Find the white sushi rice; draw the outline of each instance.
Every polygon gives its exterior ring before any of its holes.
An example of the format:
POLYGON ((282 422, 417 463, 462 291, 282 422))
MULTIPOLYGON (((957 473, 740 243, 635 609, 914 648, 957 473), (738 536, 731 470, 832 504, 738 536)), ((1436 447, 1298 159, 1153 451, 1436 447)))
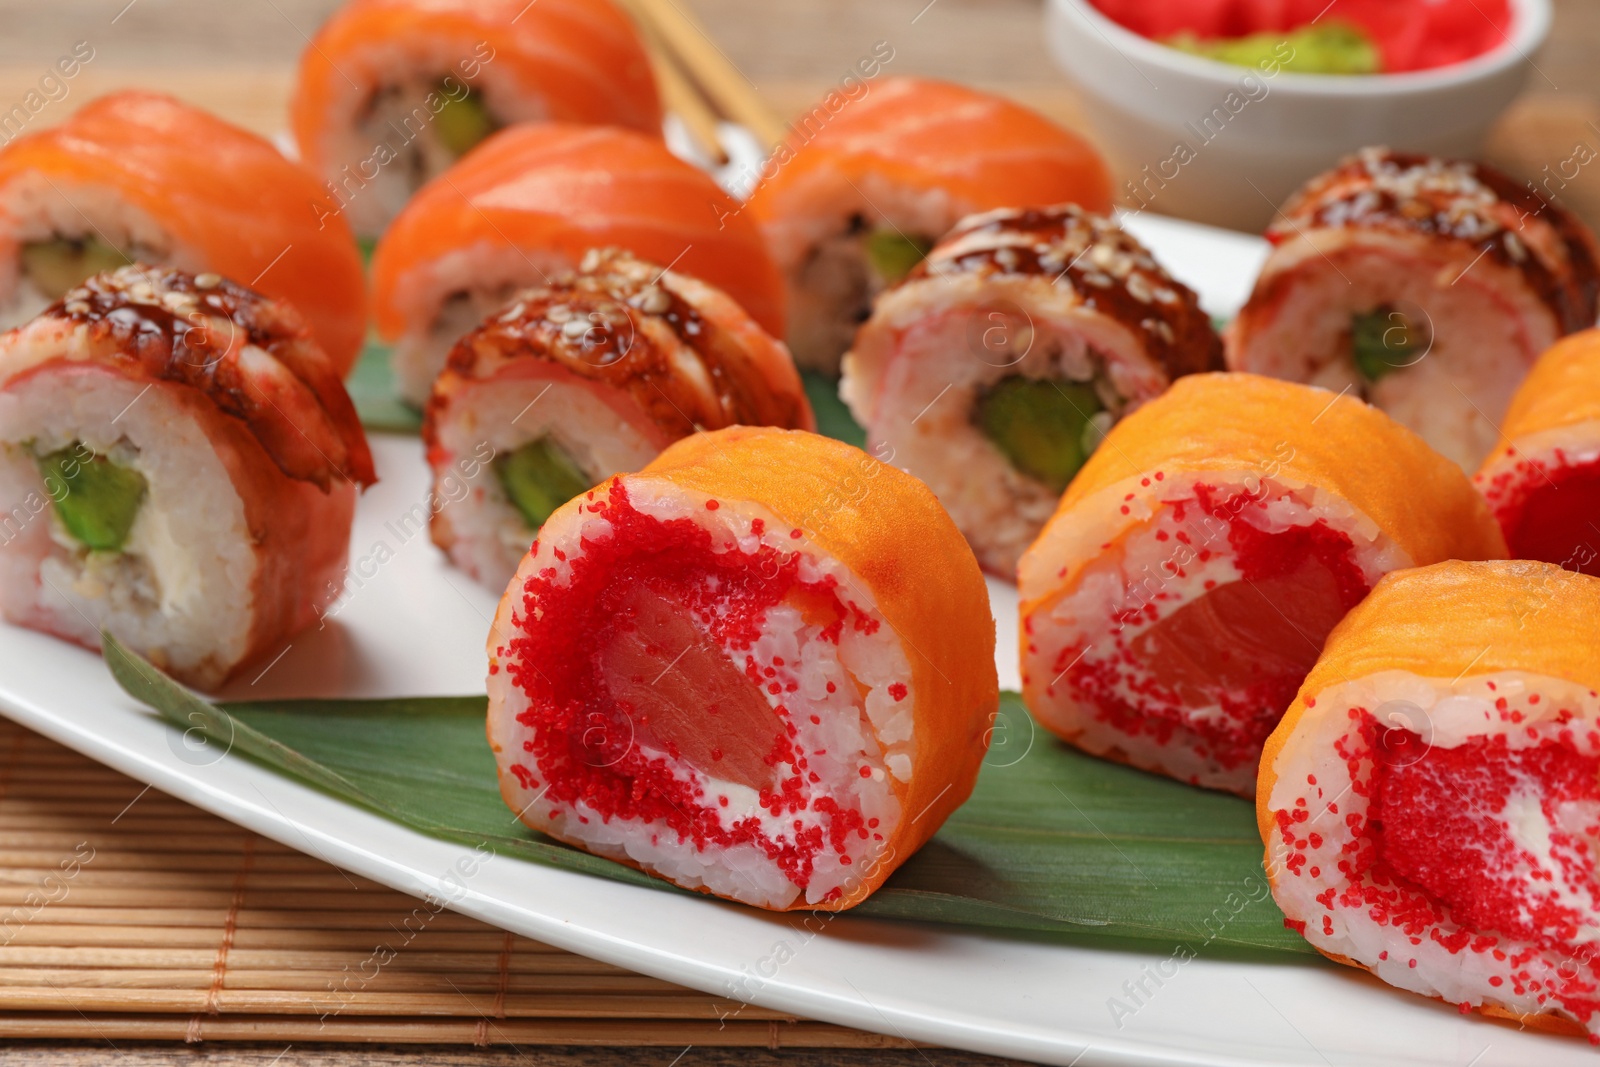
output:
POLYGON ((0 393, 0 518, 11 522, 0 531, 0 608, 12 622, 40 627, 97 649, 104 629, 160 666, 190 674, 205 688, 218 683, 247 652, 252 621, 249 609, 257 562, 243 504, 213 443, 169 387, 92 371, 76 373, 69 385, 53 372, 34 373, 0 393), (90 552, 71 538, 47 502, 64 487, 45 484, 34 457, 81 443, 95 454, 141 473, 149 488, 122 552, 90 552))
MULTIPOLYGON (((1164 743, 1147 732, 1134 737, 1101 720, 1095 707, 1076 699, 1066 671, 1117 668, 1113 693, 1137 709, 1151 699, 1141 691, 1149 679, 1118 657, 1144 633, 1208 591, 1242 579, 1228 538, 1229 521, 1206 513, 1196 502, 1195 485, 1215 487, 1219 500, 1244 492, 1260 498, 1242 506, 1231 519, 1272 534, 1322 521, 1352 539, 1351 557, 1370 586, 1388 571, 1412 565, 1411 559, 1366 516, 1324 490, 1281 477, 1267 479, 1247 470, 1174 473, 1146 488, 1139 477, 1115 484, 1076 507, 1077 527, 1051 540, 1035 572, 1052 574, 1075 556, 1094 560, 1057 601, 1033 617, 1023 648, 1023 674, 1028 706, 1050 726, 1087 751, 1101 755, 1114 754, 1132 764, 1204 786, 1252 794, 1257 770, 1254 760, 1231 768, 1204 753, 1207 725, 1229 717, 1219 704, 1184 707, 1181 722, 1164 743), (1109 528, 1103 516, 1128 508, 1125 531, 1109 528), (1184 519, 1178 519, 1175 502, 1187 503, 1184 519)), ((1039 595, 1024 583, 1023 598, 1039 595)))
MULTIPOLYGON (((799 551, 802 581, 838 580, 842 596, 879 624, 871 634, 846 625, 836 643, 821 637, 822 626, 804 621, 797 609, 782 604, 768 611, 753 649, 728 653, 730 662, 742 673, 746 654, 761 662, 785 661, 773 678, 785 691, 765 696, 778 717, 795 728, 794 743, 820 781, 803 786, 810 798, 804 811, 776 814, 758 804, 758 792, 736 782, 720 780, 679 761, 674 776, 689 786, 726 830, 753 817, 768 840, 782 845, 812 827, 828 828, 832 816, 816 808, 823 797, 878 823, 867 836, 850 835, 843 857, 826 844, 815 855, 813 872, 804 890, 756 845, 702 851, 664 822, 624 821, 582 804, 534 803, 543 785, 521 788, 511 774, 501 774, 512 790, 507 799, 535 826, 596 853, 635 864, 672 882, 770 909, 823 902, 836 890, 845 895, 876 866, 904 813, 899 799, 916 767, 910 661, 864 584, 838 561, 817 553, 806 538, 793 539, 788 525, 755 504, 724 500, 715 512, 704 508, 706 498, 642 476, 627 480, 632 507, 664 521, 689 517, 712 533, 714 543, 749 554, 762 543, 784 553, 799 551), (755 518, 766 524, 761 536, 752 531, 755 518), (889 687, 906 685, 897 701, 889 687)), ((558 581, 569 576, 583 539, 605 540, 611 527, 603 517, 588 514, 553 531, 549 524, 519 574, 550 570, 558 581)), ((502 768, 522 757, 520 739, 529 732, 516 719, 531 705, 503 667, 489 676, 491 732, 502 768)), ((491 653, 511 636, 497 631, 491 638, 491 653)), ((651 757, 672 762, 668 753, 646 750, 651 757)), ((534 778, 543 783, 539 767, 531 766, 534 778)))
POLYGON ((1281 305, 1251 335, 1246 349, 1230 338, 1228 361, 1231 369, 1260 373, 1362 396, 1423 437, 1432 447, 1472 473, 1498 441, 1498 424, 1511 397, 1536 358, 1558 339, 1555 317, 1513 270, 1488 260, 1471 264, 1454 256, 1428 256, 1419 251, 1420 238, 1353 229, 1319 232, 1276 254, 1258 287, 1272 275, 1296 274, 1281 305), (1412 364, 1367 383, 1356 368, 1350 349, 1351 317, 1386 306, 1398 308, 1432 341, 1412 364))
MULTIPOLYGON (((110 244, 129 259, 193 271, 205 270, 205 265, 179 244, 160 224, 112 188, 92 182, 79 182, 38 172, 25 172, 10 180, 0 192, 0 219, 6 228, 5 239, 20 245, 57 238, 80 239, 97 238, 110 244)), ((20 259, 0 257, 0 329, 9 329, 29 321, 54 302, 55 298, 39 291, 23 271, 20 259)))
POLYGON ((417 264, 396 282, 394 302, 407 310, 405 330, 395 341, 390 362, 400 395, 416 407, 423 406, 455 343, 491 313, 500 310, 518 289, 549 284, 551 279, 578 266, 559 253, 546 249, 505 247, 497 244, 483 243, 453 250, 435 260, 417 264))
MULTIPOLYGON (((1058 504, 1059 493, 1017 469, 974 422, 973 412, 981 393, 1010 376, 1095 383, 1105 413, 1085 440, 1092 447, 1131 406, 1122 397, 1159 394, 1166 379, 1145 353, 1143 342, 1125 327, 1087 307, 1071 288, 1020 274, 1008 282, 971 273, 904 285, 882 296, 875 307, 873 327, 846 356, 840 394, 869 433, 869 443, 877 455, 921 479, 934 491, 987 570, 1009 577, 1058 504), (1005 331, 1003 339, 988 332, 1005 331)), ((947 259, 960 254, 959 248, 940 255, 947 259)))
MULTIPOLYGON (((457 460, 506 457, 530 442, 549 437, 595 485, 614 474, 637 471, 657 455, 660 445, 623 417, 591 388, 565 375, 491 380, 473 383, 455 392, 435 425, 441 453, 433 468, 435 492, 445 497, 442 480, 458 473, 457 460)), ((452 561, 478 581, 498 591, 504 589, 537 534, 510 501, 499 478, 489 469, 475 478, 466 496, 437 513, 434 538, 445 547, 452 561)))
MULTIPOLYGON (((1402 931, 1379 920, 1365 904, 1345 905, 1338 898, 1351 883, 1341 869, 1371 806, 1369 782, 1376 769, 1371 753, 1357 759, 1354 773, 1340 749, 1353 754, 1364 750, 1351 709, 1364 709, 1383 727, 1416 733, 1426 750, 1455 748, 1475 738, 1500 738, 1513 752, 1566 737, 1580 756, 1600 756, 1600 695, 1562 679, 1519 671, 1500 671, 1449 680, 1390 669, 1335 685, 1314 695, 1315 705, 1272 763, 1277 777, 1268 801, 1270 811, 1296 813, 1292 844, 1274 827, 1266 849, 1276 899, 1287 916, 1305 924, 1304 935, 1318 949, 1359 962, 1391 985, 1459 1005, 1497 1007, 1516 1015, 1563 1011, 1562 992, 1594 981, 1600 953, 1600 906, 1591 889, 1575 882, 1550 851, 1551 826, 1542 809, 1538 782, 1527 782, 1508 796, 1502 812, 1482 811, 1483 819, 1500 821, 1521 853, 1517 875, 1525 880, 1530 895, 1543 893, 1591 917, 1578 933, 1579 952, 1560 952, 1495 932, 1487 945, 1450 950, 1443 942, 1461 930, 1441 905, 1444 919, 1421 931, 1402 931), (1496 708, 1504 698, 1517 715, 1496 708)), ((1561 827, 1582 836, 1600 820, 1600 805, 1569 801, 1560 816, 1561 827)), ((1600 1034, 1600 1015, 1587 1020, 1591 1034, 1600 1034)))

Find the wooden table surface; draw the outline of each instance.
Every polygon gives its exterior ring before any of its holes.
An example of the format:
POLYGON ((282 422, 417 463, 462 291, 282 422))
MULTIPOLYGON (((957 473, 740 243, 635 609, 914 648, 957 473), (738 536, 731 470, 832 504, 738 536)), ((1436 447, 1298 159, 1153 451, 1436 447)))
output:
MULTIPOLYGON (((64 99, 50 104, 35 118, 38 126, 56 122, 102 91, 134 85, 161 89, 195 101, 266 135, 282 132, 293 67, 308 36, 336 5, 335 0, 50 0, 0 0, 0 110, 7 109, 37 83, 55 58, 85 40, 95 53, 64 99)), ((895 46, 894 71, 958 79, 1013 96, 1073 125, 1082 117, 1042 42, 1038 0, 681 0, 701 17, 731 61, 781 114, 795 114, 834 82, 880 39, 895 46)), ((129 1067, 188 1065, 287 1067, 302 1063, 382 1066, 531 1064, 576 1067, 627 1062, 642 1067, 822 1067, 962 1067, 1003 1062, 940 1049, 889 1052, 629 1049, 414 1049, 380 1046, 119 1045, 49 1042, 0 1046, 0 1066, 26 1063, 87 1067, 112 1062, 129 1067)), ((1557 23, 1526 94, 1500 124, 1490 142, 1488 158, 1524 178, 1567 158, 1580 142, 1600 151, 1600 4, 1593 0, 1556 0, 1557 23)), ((1589 168, 1561 193, 1568 205, 1600 227, 1600 168, 1589 168)))

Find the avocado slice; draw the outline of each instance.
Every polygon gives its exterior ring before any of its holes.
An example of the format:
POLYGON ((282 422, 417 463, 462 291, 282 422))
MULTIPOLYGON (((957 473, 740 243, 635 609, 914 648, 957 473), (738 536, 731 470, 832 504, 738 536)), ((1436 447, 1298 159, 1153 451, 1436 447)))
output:
POLYGON ((66 448, 37 457, 37 465, 47 486, 61 485, 65 490, 57 500, 52 492, 55 513, 68 533, 85 547, 93 551, 116 552, 122 550, 148 491, 147 479, 139 472, 94 454, 78 442, 66 448))
POLYGON ((21 267, 36 289, 51 300, 58 299, 93 275, 120 267, 131 262, 121 252, 99 237, 90 236, 77 238, 59 237, 24 244, 21 251, 21 267))
POLYGON ((932 247, 932 242, 905 235, 894 229, 880 229, 868 236, 865 243, 866 253, 870 264, 876 273, 885 283, 892 284, 902 279, 927 256, 932 247))
POLYGON ((532 529, 537 530, 558 507, 594 486, 593 482, 583 474, 568 454, 546 436, 529 443, 495 460, 495 470, 509 499, 532 529))
POLYGON ((480 94, 474 90, 468 90, 463 96, 455 97, 446 92, 442 82, 435 89, 445 97, 445 104, 434 117, 434 126, 439 143, 454 156, 460 157, 483 140, 497 128, 480 94))
POLYGON ((1351 23, 1330 20, 1319 25, 1309 26, 1288 33, 1266 32, 1231 38, 1202 39, 1190 32, 1181 33, 1161 41, 1170 47, 1237 66, 1267 69, 1273 62, 1294 73, 1350 75, 1375 74, 1382 71, 1381 54, 1374 40, 1361 28, 1351 23))
POLYGON ((1092 417, 1105 409, 1092 384, 1058 379, 1030 379, 1015 374, 998 382, 977 399, 976 422, 985 435, 1018 471, 1040 481, 1056 493, 1062 493, 1088 457, 1089 449, 1084 446, 1098 436, 1087 432, 1092 417))
POLYGON ((1388 308, 1380 308, 1370 313, 1353 315, 1351 322, 1351 352, 1357 369, 1366 381, 1374 382, 1417 361, 1416 352, 1424 344, 1419 332, 1401 313, 1388 308))

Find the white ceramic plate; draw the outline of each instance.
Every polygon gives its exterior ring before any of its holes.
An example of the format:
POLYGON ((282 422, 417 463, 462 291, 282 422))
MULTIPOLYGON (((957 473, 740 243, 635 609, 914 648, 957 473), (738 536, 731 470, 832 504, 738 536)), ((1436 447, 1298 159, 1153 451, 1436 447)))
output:
MULTIPOLYGON (((459 911, 527 936, 658 978, 814 1018, 929 1042, 1063 1065, 1428 1065, 1434 1067, 1591 1064, 1594 1055, 1583 1043, 1520 1032, 1382 986, 1362 973, 1311 961, 1266 966, 1038 943, 932 926, 836 918, 816 933, 787 918, 495 857, 475 864, 470 850, 428 838, 327 797, 232 755, 186 748, 183 737, 120 692, 96 656, 40 635, 0 625, 0 710, 17 721, 157 788, 283 843, 407 893, 441 897, 459 911)), ((353 592, 333 625, 300 637, 258 678, 241 681, 229 696, 386 696, 482 692, 483 641, 496 598, 453 571, 405 516, 427 491, 418 441, 380 436, 374 441, 381 483, 362 501, 353 542, 353 592)), ((1129 223, 1216 314, 1228 314, 1243 300, 1265 250, 1255 239, 1145 215, 1129 223)), ((1015 688, 1015 591, 993 583, 1002 683, 1015 688)))

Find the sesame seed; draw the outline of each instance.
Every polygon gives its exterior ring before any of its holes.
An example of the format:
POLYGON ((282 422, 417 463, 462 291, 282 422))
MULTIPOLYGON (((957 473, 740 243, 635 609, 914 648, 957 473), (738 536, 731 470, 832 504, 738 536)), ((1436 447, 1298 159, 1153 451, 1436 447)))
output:
POLYGON ((213 272, 204 272, 195 276, 195 284, 197 288, 204 289, 210 289, 215 288, 221 284, 223 280, 221 275, 213 272))

